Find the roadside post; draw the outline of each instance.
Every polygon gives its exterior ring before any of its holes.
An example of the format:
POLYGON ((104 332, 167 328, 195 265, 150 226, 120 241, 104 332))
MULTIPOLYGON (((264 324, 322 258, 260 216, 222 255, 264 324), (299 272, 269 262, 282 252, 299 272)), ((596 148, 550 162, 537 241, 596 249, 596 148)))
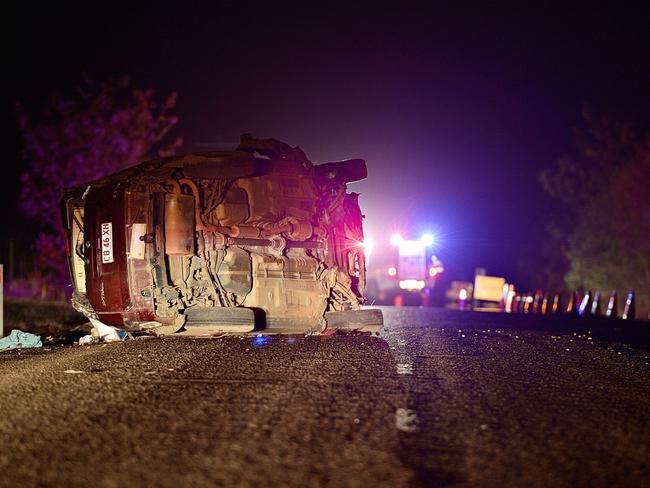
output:
POLYGON ((3 291, 4 287, 3 272, 3 264, 0 264, 0 337, 4 337, 4 320, 3 299, 3 291))

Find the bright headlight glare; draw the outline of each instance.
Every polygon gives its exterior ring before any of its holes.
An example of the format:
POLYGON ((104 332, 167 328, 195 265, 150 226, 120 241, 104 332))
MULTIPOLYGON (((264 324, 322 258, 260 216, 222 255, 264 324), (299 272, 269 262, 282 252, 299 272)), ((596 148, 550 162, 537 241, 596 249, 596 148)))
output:
POLYGON ((426 246, 430 246, 434 244, 435 240, 433 235, 430 233, 426 233, 422 235, 420 239, 422 243, 426 246))

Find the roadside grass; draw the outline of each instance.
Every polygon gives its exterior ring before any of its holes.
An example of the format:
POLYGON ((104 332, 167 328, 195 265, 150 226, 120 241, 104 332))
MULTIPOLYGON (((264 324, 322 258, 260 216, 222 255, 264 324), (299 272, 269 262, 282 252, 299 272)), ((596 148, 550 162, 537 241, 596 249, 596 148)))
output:
POLYGON ((86 318, 80 313, 74 310, 69 302, 39 300, 31 299, 4 299, 4 336, 8 335, 13 328, 43 336, 64 336, 74 331, 88 333, 91 328, 86 318))

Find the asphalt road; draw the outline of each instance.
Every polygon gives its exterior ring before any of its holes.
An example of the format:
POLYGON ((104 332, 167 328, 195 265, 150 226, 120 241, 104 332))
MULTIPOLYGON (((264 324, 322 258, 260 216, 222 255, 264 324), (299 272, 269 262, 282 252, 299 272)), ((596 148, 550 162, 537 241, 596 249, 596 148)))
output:
POLYGON ((650 324, 613 322, 409 309, 384 309, 387 327, 380 337, 368 335, 140 339, 114 344, 0 352, 0 486, 634 486, 650 486, 650 324))

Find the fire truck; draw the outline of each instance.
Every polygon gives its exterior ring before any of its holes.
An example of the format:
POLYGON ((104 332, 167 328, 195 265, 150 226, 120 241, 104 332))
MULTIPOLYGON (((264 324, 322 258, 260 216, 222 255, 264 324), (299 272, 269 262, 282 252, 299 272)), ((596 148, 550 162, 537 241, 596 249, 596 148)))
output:
POLYGON ((403 238, 402 235, 395 233, 390 238, 390 250, 388 257, 374 264, 371 276, 372 296, 376 303, 385 304, 407 304, 429 306, 431 293, 439 277, 444 271, 444 265, 433 252, 434 235, 426 233, 416 240, 403 238))

